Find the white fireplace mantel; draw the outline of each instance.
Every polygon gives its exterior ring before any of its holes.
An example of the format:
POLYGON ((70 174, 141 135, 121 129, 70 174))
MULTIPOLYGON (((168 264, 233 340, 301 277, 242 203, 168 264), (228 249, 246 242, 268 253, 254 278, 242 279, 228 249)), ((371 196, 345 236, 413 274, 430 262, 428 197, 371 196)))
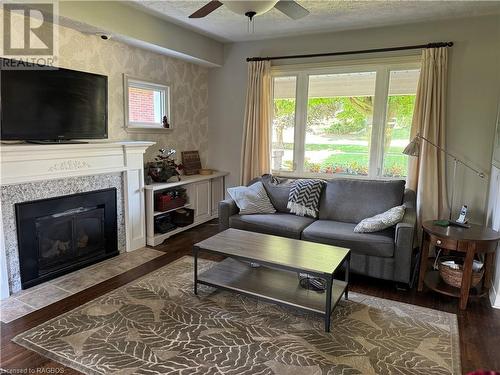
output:
MULTIPOLYGON (((145 223, 144 182, 144 163, 143 156, 147 148, 155 142, 135 141, 124 141, 122 142, 100 142, 80 144, 59 144, 49 145, 27 144, 4 144, 0 146, 0 185, 17 184, 63 178, 114 173, 123 173, 125 210, 126 250, 131 251, 145 246, 146 242, 145 223)), ((6 274, 4 243, 3 235, 0 230, 0 272, 2 276, 0 291, 0 298, 4 298, 9 295, 8 285, 6 292, 3 278, 6 274)))
POLYGON ((148 147, 155 142, 131 141, 129 142, 104 142, 73 144, 54 144, 50 145, 28 144, 13 144, 0 146, 1 164, 0 185, 16 184, 69 177, 121 172, 129 170, 143 169, 143 154, 148 147))

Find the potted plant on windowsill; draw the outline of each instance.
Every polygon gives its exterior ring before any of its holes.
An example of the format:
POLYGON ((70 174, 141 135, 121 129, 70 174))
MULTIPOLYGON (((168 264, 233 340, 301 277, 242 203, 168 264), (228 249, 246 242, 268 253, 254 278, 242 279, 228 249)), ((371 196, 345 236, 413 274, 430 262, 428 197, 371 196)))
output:
POLYGON ((174 159, 176 152, 174 149, 160 149, 158 154, 155 158, 155 160, 146 164, 147 175, 152 181, 157 182, 166 182, 172 177, 176 176, 178 181, 180 181, 180 172, 183 168, 182 164, 177 164, 174 159))

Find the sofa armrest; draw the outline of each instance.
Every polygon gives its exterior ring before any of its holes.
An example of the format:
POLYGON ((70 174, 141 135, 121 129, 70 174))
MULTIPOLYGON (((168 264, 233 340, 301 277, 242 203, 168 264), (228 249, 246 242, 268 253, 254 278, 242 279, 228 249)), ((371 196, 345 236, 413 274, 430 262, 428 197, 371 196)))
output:
POLYGON ((238 214, 239 210, 236 204, 231 198, 224 200, 219 202, 219 208, 218 212, 219 222, 219 229, 224 230, 229 228, 229 219, 231 215, 238 214))
POLYGON ((416 231, 416 225, 417 221, 416 214, 416 195, 414 191, 407 189, 405 191, 403 203, 406 208, 402 221, 396 225, 395 234, 395 257, 394 280, 403 283, 409 283, 410 281, 412 269, 411 268, 414 238, 416 231))
POLYGON ((405 189, 403 199, 403 204, 407 209, 412 208, 412 209, 416 209, 416 192, 410 189, 405 189))

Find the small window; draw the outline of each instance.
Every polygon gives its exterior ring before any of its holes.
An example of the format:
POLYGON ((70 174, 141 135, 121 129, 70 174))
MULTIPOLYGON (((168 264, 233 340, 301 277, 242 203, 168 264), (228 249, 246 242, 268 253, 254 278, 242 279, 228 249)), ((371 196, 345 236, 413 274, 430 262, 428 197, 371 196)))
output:
POLYGON ((126 127, 130 129, 163 129, 172 127, 170 111, 170 87, 163 84, 148 82, 135 79, 125 76, 124 80, 126 127))

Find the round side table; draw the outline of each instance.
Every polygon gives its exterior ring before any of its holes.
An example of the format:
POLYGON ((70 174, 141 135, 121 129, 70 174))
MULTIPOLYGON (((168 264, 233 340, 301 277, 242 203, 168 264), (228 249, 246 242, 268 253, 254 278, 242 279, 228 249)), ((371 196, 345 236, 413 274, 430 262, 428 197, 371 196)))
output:
POLYGON ((478 296, 482 296, 487 293, 491 283, 492 269, 498 242, 500 239, 500 233, 484 226, 476 225, 472 224, 470 228, 463 228, 455 226, 451 226, 445 227, 434 225, 432 221, 427 221, 422 224, 423 230, 423 234, 421 251, 420 270, 418 286, 418 291, 422 291, 424 284, 429 288, 437 292, 447 295, 459 298, 459 306, 461 310, 465 309, 470 295, 478 296), (433 270, 427 271, 429 261, 428 258, 431 247, 438 247, 442 249, 450 250, 464 253, 465 257, 463 268, 464 270, 462 279, 461 288, 455 288, 447 284, 442 281, 438 271, 433 270), (485 270, 482 283, 471 291, 472 266, 475 254, 484 253, 485 257, 484 268, 485 270))

